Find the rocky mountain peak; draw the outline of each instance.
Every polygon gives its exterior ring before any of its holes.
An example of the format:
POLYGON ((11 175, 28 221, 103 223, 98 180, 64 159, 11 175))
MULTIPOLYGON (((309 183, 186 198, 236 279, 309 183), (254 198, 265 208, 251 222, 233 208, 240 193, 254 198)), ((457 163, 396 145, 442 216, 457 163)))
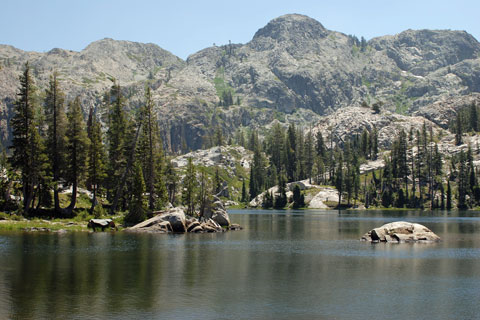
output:
POLYGON ((453 65, 464 60, 471 59, 476 59, 480 53, 480 43, 471 35, 464 31, 440 30, 412 30, 410 29, 393 36, 385 36, 372 39, 369 43, 375 49, 381 51, 385 51, 388 56, 395 61, 398 67, 403 70, 408 70, 416 75, 424 76, 427 73, 449 65, 453 65))
MULTIPOLYGON (((446 110, 470 94, 480 94, 480 44, 474 37, 463 31, 437 30, 408 30, 398 34, 375 38, 365 43, 339 32, 328 30, 318 21, 303 15, 289 14, 274 19, 256 33, 248 44, 228 44, 207 48, 193 54, 185 61, 154 44, 115 40, 107 38, 92 43, 80 52, 55 48, 47 53, 23 51, 7 45, 0 45, 0 140, 4 143, 10 139, 9 119, 18 88, 18 77, 22 72, 25 62, 29 61, 33 69, 37 86, 44 89, 53 70, 60 70, 63 81, 61 85, 70 100, 79 95, 85 110, 98 104, 101 93, 111 87, 113 77, 123 86, 130 108, 141 106, 146 83, 151 86, 161 122, 165 144, 173 151, 179 151, 184 142, 190 150, 201 148, 203 137, 208 137, 216 126, 220 126, 228 137, 241 127, 264 128, 275 120, 286 122, 298 119, 300 125, 315 123, 321 117, 347 107, 381 103, 383 110, 407 115, 415 112, 445 127, 454 111, 433 112, 439 108, 436 102, 447 101, 446 110), (229 92, 233 96, 230 102, 224 101, 229 92), (451 104, 449 98, 456 98, 451 104)), ((351 111, 343 124, 350 128, 358 128, 350 123, 361 123, 362 115, 351 111)), ((408 120, 393 118, 391 122, 408 120)))
POLYGON ((156 59, 160 58, 163 60, 169 60, 172 62, 177 62, 182 63, 183 61, 179 58, 155 44, 149 43, 143 43, 120 40, 116 40, 109 38, 106 38, 93 42, 86 47, 81 53, 87 55, 93 55, 97 57, 99 56, 111 58, 118 55, 127 55, 129 59, 141 61, 147 58, 151 58, 156 59))
POLYGON ((253 40, 257 40, 260 38, 270 38, 279 41, 291 40, 300 38, 309 39, 317 39, 322 38, 328 35, 328 30, 324 28, 321 23, 307 16, 298 14, 289 14, 278 17, 272 20, 264 27, 258 30, 254 35, 253 40))

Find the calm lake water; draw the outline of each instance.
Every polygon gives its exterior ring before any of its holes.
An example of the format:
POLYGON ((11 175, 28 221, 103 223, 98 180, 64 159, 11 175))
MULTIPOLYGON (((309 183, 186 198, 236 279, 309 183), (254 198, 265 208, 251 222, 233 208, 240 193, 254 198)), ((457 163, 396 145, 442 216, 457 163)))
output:
POLYGON ((172 319, 359 319, 363 318, 472 319, 480 319, 480 212, 444 213, 381 211, 338 212, 334 211, 264 211, 231 210, 231 221, 243 225, 245 230, 218 234, 165 235, 110 233, 72 233, 66 234, 0 233, 0 318, 27 319, 51 318, 172 319), (366 231, 399 219, 424 224, 440 236, 443 242, 435 244, 371 244, 358 240, 366 231))

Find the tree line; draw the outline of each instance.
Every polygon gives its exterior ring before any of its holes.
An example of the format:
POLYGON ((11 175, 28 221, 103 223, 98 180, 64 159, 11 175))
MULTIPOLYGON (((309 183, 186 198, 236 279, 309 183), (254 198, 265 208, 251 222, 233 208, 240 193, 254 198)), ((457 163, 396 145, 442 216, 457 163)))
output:
MULTIPOLYGON (((360 134, 355 135, 346 141, 339 140, 332 131, 327 142, 319 130, 315 135, 312 130, 304 130, 292 124, 286 129, 276 122, 266 136, 262 144, 256 131, 251 132, 246 146, 254 152, 249 181, 249 199, 251 200, 264 191, 276 185, 280 186, 275 195, 267 192, 264 207, 284 208, 287 204, 286 193, 286 183, 307 179, 311 182, 321 185, 329 185, 336 186, 341 196, 345 195, 349 206, 351 200, 357 199, 360 188, 360 174, 359 167, 362 161, 369 159, 375 160, 378 155, 378 133, 376 127, 369 131, 366 129, 360 134)), ((304 205, 302 197, 294 187, 293 206, 300 207, 304 205)))
MULTIPOLYGON (((304 130, 297 128, 292 124, 286 129, 277 123, 267 133, 261 143, 255 131, 251 131, 247 140, 241 133, 236 140, 254 152, 250 174, 248 196, 245 185, 241 200, 248 202, 273 186, 278 186, 277 192, 265 192, 263 206, 267 208, 283 208, 290 202, 297 207, 303 202, 296 196, 286 200, 286 183, 307 179, 319 185, 335 186, 339 193, 337 207, 351 207, 358 199, 366 206, 408 208, 451 209, 454 205, 454 198, 458 208, 465 209, 480 205, 480 187, 478 183, 478 171, 473 162, 473 151, 471 146, 448 159, 439 151, 438 139, 432 127, 424 123, 420 130, 415 130, 412 126, 408 133, 401 129, 388 150, 383 150, 384 167, 370 172, 360 173, 360 165, 379 156, 378 133, 376 128, 366 129, 360 134, 356 134, 343 141, 331 131, 327 141, 319 130, 314 136, 313 130, 304 130)), ((474 105, 459 111, 454 124, 468 131, 477 131, 478 108, 474 105)), ((455 125, 451 131, 457 132, 455 125)), ((480 153, 478 146, 476 152, 480 153)))
MULTIPOLYGON (((217 170, 213 178, 202 168, 193 165, 193 160, 189 159, 183 183, 165 153, 150 88, 146 87, 142 107, 134 112, 129 112, 120 85, 116 82, 103 95, 101 104, 89 109, 88 115, 84 117, 80 97, 67 102, 56 72, 52 74, 47 88, 42 92, 35 86, 28 62, 20 78, 20 86, 10 122, 12 141, 9 154, 4 149, 0 158, 1 177, 0 190, 2 195, 0 204, 5 208, 19 207, 25 215, 34 214, 43 209, 51 209, 56 216, 68 217, 74 214, 79 187, 85 187, 91 194, 91 213, 100 216, 105 208, 111 212, 126 211, 125 221, 137 222, 143 220, 149 213, 171 204, 183 203, 189 214, 204 214, 213 201, 212 195, 221 192, 222 180, 217 170), (60 193, 68 188, 72 188, 68 205, 61 207, 60 193)), ((347 138, 338 137, 332 128, 324 138, 322 131, 306 130, 291 124, 286 128, 276 122, 262 138, 254 129, 246 135, 240 131, 233 137, 228 138, 228 144, 237 143, 254 152, 248 179, 242 179, 241 202, 247 202, 274 186, 278 186, 276 192, 266 192, 263 207, 285 208, 290 201, 295 208, 305 206, 304 194, 294 186, 292 199, 286 199, 287 183, 308 179, 316 184, 334 186, 339 191, 338 206, 352 206, 359 200, 367 206, 452 209, 454 198, 459 208, 473 207, 480 204, 480 190, 471 147, 446 160, 440 151, 433 129, 424 124, 421 130, 400 131, 389 150, 384 150, 384 168, 367 173, 360 173, 360 164, 379 157, 378 132, 376 128, 366 128, 360 133, 347 138)), ((449 128, 456 133, 458 145, 465 131, 478 132, 478 106, 473 105, 459 111, 449 128)), ((223 145, 227 141, 220 126, 216 126, 209 137, 210 145, 223 145)))
POLYGON ((80 97, 67 102, 56 72, 51 75, 48 86, 43 95, 34 83, 28 62, 20 78, 20 88, 13 109, 13 116, 10 122, 12 133, 12 142, 10 148, 10 156, 3 150, 1 163, 5 177, 2 181, 3 207, 11 207, 17 205, 25 215, 33 214, 43 208, 53 208, 54 216, 71 217, 77 201, 78 187, 83 186, 91 192, 91 206, 90 211, 96 215, 102 215, 103 207, 98 198, 106 199, 109 205, 105 206, 112 212, 129 210, 125 220, 134 222, 143 220, 147 212, 162 208, 169 202, 174 203, 177 190, 178 179, 172 165, 165 156, 150 88, 146 87, 143 105, 135 114, 127 112, 120 85, 116 83, 104 94, 102 105, 91 107, 85 122, 80 97), (59 193, 67 188, 72 188, 68 206, 61 207, 59 193), (11 195, 16 195, 17 203, 12 204, 11 195))

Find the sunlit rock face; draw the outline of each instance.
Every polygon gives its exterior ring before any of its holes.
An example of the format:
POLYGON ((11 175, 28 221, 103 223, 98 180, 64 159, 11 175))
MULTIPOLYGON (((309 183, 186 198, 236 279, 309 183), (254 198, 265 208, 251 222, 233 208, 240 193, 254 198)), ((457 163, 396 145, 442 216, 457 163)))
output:
POLYGON ((441 239, 436 234, 426 227, 420 224, 398 221, 400 222, 393 222, 374 229, 365 234, 361 239, 365 241, 378 242, 392 242, 396 243, 409 242, 437 242, 441 239))

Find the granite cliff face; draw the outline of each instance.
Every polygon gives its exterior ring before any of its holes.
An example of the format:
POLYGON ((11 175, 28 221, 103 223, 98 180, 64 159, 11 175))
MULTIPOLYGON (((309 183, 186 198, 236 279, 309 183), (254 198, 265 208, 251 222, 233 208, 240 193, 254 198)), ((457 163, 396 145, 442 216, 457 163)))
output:
POLYGON ((286 15, 275 19, 256 32, 252 40, 246 44, 231 44, 207 48, 191 55, 184 61, 155 45, 105 39, 93 43, 80 52, 53 49, 45 53, 25 52, 10 46, 0 45, 0 118, 2 143, 6 144, 9 138, 8 120, 18 87, 18 77, 27 60, 33 68, 37 86, 44 89, 52 71, 56 70, 61 73, 62 86, 69 100, 80 94, 85 109, 100 104, 102 93, 110 87, 114 77, 122 85, 130 108, 136 108, 142 103, 144 86, 149 85, 153 90, 166 145, 173 151, 178 151, 184 143, 190 149, 201 148, 203 136, 216 126, 221 126, 227 135, 242 127, 264 127, 276 120, 287 120, 310 126, 328 115, 335 113, 340 117, 342 108, 383 102, 383 109, 407 115, 414 113, 444 127, 454 110, 473 100, 477 101, 480 90, 480 43, 465 31, 433 30, 408 30, 397 35, 379 37, 362 44, 357 38, 327 29, 318 21, 302 15, 286 15), (232 93, 232 101, 219 106, 226 92, 232 93))

